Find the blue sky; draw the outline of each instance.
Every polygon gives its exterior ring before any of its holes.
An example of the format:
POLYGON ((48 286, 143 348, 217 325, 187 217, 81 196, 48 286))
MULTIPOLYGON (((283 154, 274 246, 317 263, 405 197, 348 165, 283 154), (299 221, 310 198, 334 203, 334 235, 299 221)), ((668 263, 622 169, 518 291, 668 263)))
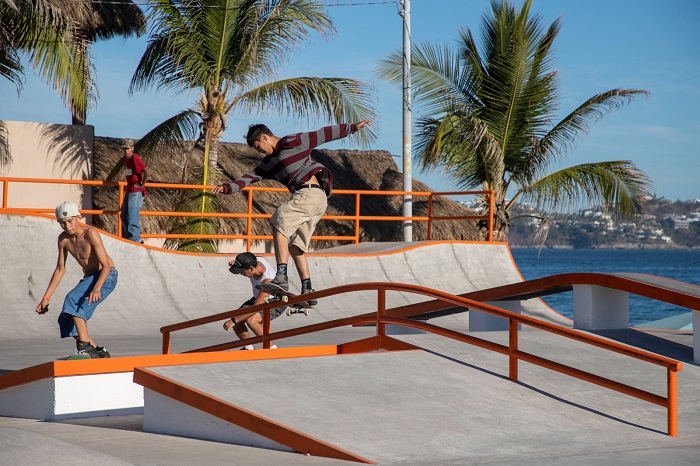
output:
MULTIPOLYGON (((563 20, 562 29, 555 43, 554 67, 559 70, 561 118, 595 94, 615 88, 644 89, 652 93, 596 123, 571 153, 566 165, 608 160, 631 160, 653 180, 655 195, 672 200, 700 198, 697 170, 700 147, 700 31, 697 26, 700 4, 697 0, 533 0, 532 12, 539 14, 547 25, 560 16, 563 20)), ((402 46, 402 25, 397 3, 380 0, 325 0, 338 34, 326 42, 314 35, 312 42, 294 53, 278 77, 305 76, 348 77, 371 82, 377 90, 377 107, 380 114, 379 137, 373 148, 387 150, 396 156, 397 167, 402 168, 402 114, 401 89, 375 78, 379 60, 402 46), (330 6, 336 4, 357 3, 352 6, 330 6)), ((94 125, 97 136, 138 138, 167 118, 194 104, 195 96, 148 92, 129 95, 127 91, 131 77, 146 45, 146 37, 138 39, 117 39, 96 44, 94 54, 99 92, 98 106, 88 114, 88 124, 94 125)), ((428 41, 455 46, 458 28, 468 26, 479 42, 482 16, 489 11, 490 2, 486 0, 411 0, 411 30, 413 43, 428 41)), ((20 97, 9 82, 0 79, 0 119, 70 124, 70 116, 58 96, 28 70, 26 83, 20 97)), ((250 123, 265 122, 278 135, 317 128, 324 123, 295 118, 281 119, 274 115, 232 114, 223 141, 243 142, 243 135, 250 123)), ((454 190, 457 186, 441 173, 420 173, 414 163, 413 177, 426 183, 434 190, 454 190)), ((352 147, 333 142, 325 148, 352 147)), ((421 110, 415 107, 414 122, 421 110)))

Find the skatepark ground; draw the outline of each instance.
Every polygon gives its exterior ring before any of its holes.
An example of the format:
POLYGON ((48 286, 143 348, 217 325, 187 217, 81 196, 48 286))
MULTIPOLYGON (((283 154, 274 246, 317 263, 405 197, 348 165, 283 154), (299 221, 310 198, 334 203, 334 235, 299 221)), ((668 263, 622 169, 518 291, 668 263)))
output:
MULTIPOLYGON (((700 452, 700 368, 694 364, 688 333, 621 330, 600 332, 601 336, 681 361, 684 367, 678 374, 678 437, 667 436, 664 408, 523 362, 518 383, 508 380, 508 357, 430 334, 407 334, 394 336, 422 349, 415 351, 361 354, 293 360, 252 361, 183 367, 172 373, 201 391, 235 399, 242 407, 272 413, 288 424, 356 452, 378 464, 531 465, 697 465, 700 452)), ((104 236, 106 249, 115 261, 120 274, 118 287, 90 322, 93 337, 116 357, 161 353, 161 326, 237 308, 250 294, 248 281, 227 274, 227 258, 168 253, 104 236)), ((97 464, 180 465, 205 464, 265 465, 332 465, 352 462, 143 431, 143 415, 129 415, 46 421, 0 416, 0 464, 16 465, 93 463, 97 464)), ((415 245, 379 244, 340 247, 309 258, 316 289, 369 281, 412 283, 458 293, 521 280, 505 245, 436 243, 415 245)), ((36 316, 33 311, 48 282, 55 260, 56 223, 40 217, 0 215, 2 274, 0 278, 0 305, 6 318, 0 333, 0 374, 55 360, 72 352, 72 342, 58 339, 55 321, 59 305, 47 316, 36 316)), ((526 327, 521 332, 522 349, 663 395, 666 381, 662 369, 526 327)), ((281 316, 272 323, 274 331, 371 311, 373 295, 363 293, 324 299, 311 315, 281 316)), ((348 327, 278 340, 279 347, 339 344, 375 335, 375 327, 348 327)), ((171 351, 175 353, 231 340, 219 323, 173 336, 171 351)), ((525 309, 529 315, 570 327, 570 322, 535 299, 525 309)), ((466 313, 436 319, 443 327, 469 333, 466 313)), ((55 295, 57 299, 73 286, 81 274, 73 266, 55 295)), ((479 332, 479 337, 501 343, 509 339, 506 331, 479 332)), ((387 296, 387 307, 404 305, 415 297, 387 296)))

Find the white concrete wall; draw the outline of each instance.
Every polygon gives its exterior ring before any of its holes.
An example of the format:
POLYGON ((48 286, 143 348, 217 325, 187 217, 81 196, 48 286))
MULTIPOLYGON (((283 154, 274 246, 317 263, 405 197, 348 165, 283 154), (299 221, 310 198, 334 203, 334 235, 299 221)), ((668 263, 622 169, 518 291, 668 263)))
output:
MULTIPOLYGON (((1 121, 8 132, 11 162, 0 168, 0 176, 10 177, 85 180, 92 179, 92 170, 94 139, 94 128, 90 126, 80 126, 10 121, 1 121)), ((91 186, 60 184, 46 184, 42 185, 11 182, 9 186, 7 207, 14 208, 56 206, 66 200, 74 202, 84 209, 92 209, 91 186)), ((0 189, 0 202, 4 201, 0 189)))

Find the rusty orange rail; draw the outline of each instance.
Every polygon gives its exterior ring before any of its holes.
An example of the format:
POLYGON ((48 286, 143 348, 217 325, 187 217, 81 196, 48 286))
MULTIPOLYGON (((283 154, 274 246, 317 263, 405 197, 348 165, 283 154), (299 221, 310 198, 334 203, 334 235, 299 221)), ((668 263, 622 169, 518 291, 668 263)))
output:
MULTIPOLYGON (((488 241, 492 241, 492 233, 494 200, 492 191, 410 192, 404 191, 333 190, 334 195, 351 195, 355 197, 355 215, 325 215, 321 220, 341 220, 354 222, 354 232, 352 236, 313 236, 311 240, 329 240, 346 241, 360 243, 360 222, 365 221, 420 221, 427 222, 427 239, 431 241, 432 225, 434 221, 485 220, 489 223, 488 241), (428 197, 427 217, 410 216, 369 216, 360 214, 360 207, 363 196, 405 196, 428 197), (487 196, 489 200, 489 215, 459 216, 433 216, 433 202, 436 196, 450 196, 463 195, 480 195, 487 196)), ((247 222, 246 233, 242 235, 190 235, 186 234, 146 233, 140 234, 144 238, 186 239, 190 238, 213 239, 240 239, 246 241, 246 250, 251 251, 252 241, 272 241, 272 235, 252 235, 252 219, 270 218, 271 214, 253 213, 253 201, 255 193, 276 192, 289 192, 284 188, 248 186, 242 190, 248 196, 247 213, 213 213, 157 211, 141 211, 142 216, 212 217, 221 218, 245 218, 247 222)), ((64 184, 97 186, 111 186, 119 189, 118 204, 114 209, 99 209, 82 210, 82 214, 95 215, 117 215, 117 236, 121 231, 121 219, 119 215, 124 196, 125 181, 109 182, 93 180, 75 180, 5 177, 0 177, 2 185, 2 202, 0 206, 0 213, 53 213, 54 207, 10 207, 10 192, 9 187, 11 183, 64 184)), ((167 189, 210 190, 213 186, 164 183, 146 183, 145 187, 153 189, 167 189)))
POLYGON ((196 349, 189 352, 221 351, 249 344, 262 343, 264 348, 269 348, 271 341, 346 326, 376 323, 377 338, 386 340, 386 325, 391 324, 415 328, 507 355, 509 360, 509 380, 518 381, 518 362, 521 360, 607 388, 667 408, 668 435, 677 437, 678 425, 677 390, 677 372, 682 369, 682 364, 678 361, 591 335, 502 309, 483 303, 437 290, 415 285, 384 282, 371 282, 345 285, 290 298, 288 304, 346 293, 371 290, 377 290, 377 313, 343 318, 278 332, 270 333, 270 309, 280 303, 261 304, 243 309, 233 310, 162 327, 164 355, 169 353, 171 334, 177 331, 187 329, 257 311, 263 311, 263 335, 243 340, 196 349), (522 324, 666 368, 667 377, 667 393, 665 397, 538 356, 518 349, 518 324, 522 324), (503 345, 424 322, 411 320, 409 314, 402 317, 387 317, 386 300, 386 291, 420 294, 452 305, 474 309, 504 318, 509 320, 509 345, 503 345))

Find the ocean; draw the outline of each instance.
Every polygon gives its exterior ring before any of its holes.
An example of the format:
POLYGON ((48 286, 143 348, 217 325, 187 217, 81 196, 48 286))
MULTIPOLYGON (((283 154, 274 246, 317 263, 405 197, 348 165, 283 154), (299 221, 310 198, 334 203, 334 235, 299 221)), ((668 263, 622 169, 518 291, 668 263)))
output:
MULTIPOLYGON (((512 255, 524 279, 533 279, 561 273, 576 272, 597 272, 601 273, 634 272, 660 276, 700 286, 700 250, 608 250, 604 249, 586 250, 562 249, 528 249, 512 248, 512 255)), ((686 308, 630 294, 630 325, 638 325, 690 312, 686 308)), ((573 318, 573 292, 568 292, 541 298, 563 315, 573 318)))

